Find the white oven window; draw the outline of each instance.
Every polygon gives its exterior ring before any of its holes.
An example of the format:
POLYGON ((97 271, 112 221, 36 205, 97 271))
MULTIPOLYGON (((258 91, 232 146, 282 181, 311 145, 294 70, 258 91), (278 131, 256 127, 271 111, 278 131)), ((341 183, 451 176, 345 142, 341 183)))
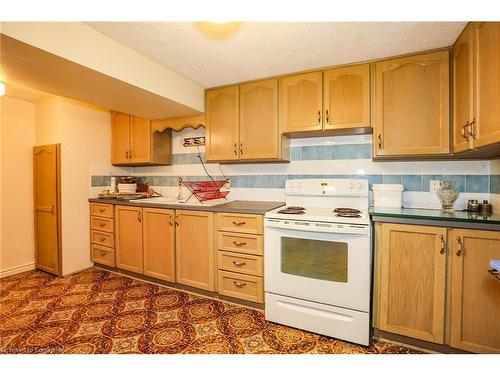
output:
POLYGON ((344 242, 329 241, 308 239, 287 237, 281 237, 281 272, 293 275, 316 279, 345 283, 348 283, 348 244, 344 242))

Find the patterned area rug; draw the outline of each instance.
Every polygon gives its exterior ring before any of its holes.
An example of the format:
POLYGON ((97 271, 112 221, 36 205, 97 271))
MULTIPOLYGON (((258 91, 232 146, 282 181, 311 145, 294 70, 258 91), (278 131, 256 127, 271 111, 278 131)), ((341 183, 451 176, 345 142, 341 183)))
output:
POLYGON ((265 353, 328 353, 332 354, 359 353, 418 353, 414 350, 375 340, 368 348, 338 340, 268 322, 262 313, 256 310, 140 281, 99 269, 91 269, 67 278, 59 278, 40 272, 34 271, 0 279, 0 353, 219 353, 250 354, 265 353))

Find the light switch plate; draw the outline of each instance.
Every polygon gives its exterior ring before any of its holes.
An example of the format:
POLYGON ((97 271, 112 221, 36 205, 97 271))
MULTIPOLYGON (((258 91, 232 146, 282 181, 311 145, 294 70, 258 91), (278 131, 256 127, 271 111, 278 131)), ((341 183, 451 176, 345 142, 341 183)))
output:
POLYGON ((429 189, 431 193, 435 193, 441 186, 441 181, 439 180, 430 180, 429 185, 429 189))

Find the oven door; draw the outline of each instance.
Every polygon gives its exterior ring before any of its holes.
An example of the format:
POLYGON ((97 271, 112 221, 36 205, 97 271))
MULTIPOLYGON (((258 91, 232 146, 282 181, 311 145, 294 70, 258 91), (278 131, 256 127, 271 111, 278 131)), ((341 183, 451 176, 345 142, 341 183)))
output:
POLYGON ((369 312, 370 296, 371 261, 370 231, 365 234, 323 233, 265 226, 265 291, 270 293, 362 311, 369 312))

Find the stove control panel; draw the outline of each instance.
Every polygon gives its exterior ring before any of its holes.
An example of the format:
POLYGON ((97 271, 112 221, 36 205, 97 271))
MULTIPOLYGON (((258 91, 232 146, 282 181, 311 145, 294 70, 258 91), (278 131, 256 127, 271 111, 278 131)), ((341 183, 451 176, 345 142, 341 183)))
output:
POLYGON ((336 223, 320 222, 314 222, 295 220, 284 220, 265 218, 265 226, 285 229, 306 231, 332 233, 340 233, 362 235, 370 235, 370 225, 336 223))
POLYGON ((354 196, 363 197, 368 196, 368 181, 361 179, 295 179, 295 180, 286 180, 285 193, 287 195, 297 195, 320 196, 354 196))

